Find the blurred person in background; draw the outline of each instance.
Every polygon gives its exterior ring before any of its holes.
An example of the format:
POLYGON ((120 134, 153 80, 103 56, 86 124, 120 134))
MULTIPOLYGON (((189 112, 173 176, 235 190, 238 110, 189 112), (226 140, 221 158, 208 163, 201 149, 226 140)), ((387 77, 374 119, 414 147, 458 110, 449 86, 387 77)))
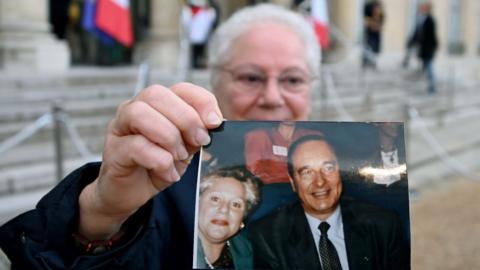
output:
POLYGON ((182 19, 185 29, 188 29, 188 35, 190 43, 190 61, 192 68, 206 68, 206 45, 213 30, 218 23, 219 15, 219 11, 218 4, 213 0, 189 0, 182 11, 182 19))
POLYGON ((416 19, 414 31, 407 43, 407 52, 403 64, 404 68, 408 67, 410 55, 413 51, 417 50, 417 57, 421 60, 424 73, 425 73, 428 84, 427 90, 429 94, 434 94, 436 91, 436 84, 433 63, 434 56, 438 46, 436 31, 436 25, 435 20, 431 14, 432 5, 429 1, 420 2, 418 9, 418 13, 416 19))
POLYGON ((2 226, 0 230, 0 246, 10 258, 14 269, 87 269, 97 267, 113 269, 192 269, 193 250, 196 180, 199 148, 210 143, 208 130, 218 127, 224 117, 233 120, 307 120, 310 112, 310 93, 319 70, 320 52, 314 31, 304 18, 295 13, 271 4, 264 4, 240 10, 216 30, 209 47, 212 93, 198 86, 186 83, 177 84, 169 88, 158 85, 149 86, 132 99, 126 101, 119 106, 115 117, 108 126, 101 163, 91 163, 74 171, 40 201, 35 209, 21 215, 2 226), (292 72, 296 75, 290 79, 298 91, 292 92, 280 81, 281 75, 292 72), (263 87, 248 89, 243 88, 259 80, 263 87))
POLYGON ((362 56, 362 68, 369 68, 376 69, 377 65, 377 57, 381 50, 381 33, 385 18, 384 10, 380 1, 370 1, 365 4, 364 11, 364 40, 363 42, 364 46, 362 56))
POLYGON ((203 269, 253 269, 253 255, 251 245, 248 239, 238 232, 245 227, 244 220, 254 210, 260 199, 260 180, 242 166, 237 166, 218 169, 203 176, 200 182, 199 194, 198 227, 198 237, 200 241, 197 244, 197 267, 203 269))

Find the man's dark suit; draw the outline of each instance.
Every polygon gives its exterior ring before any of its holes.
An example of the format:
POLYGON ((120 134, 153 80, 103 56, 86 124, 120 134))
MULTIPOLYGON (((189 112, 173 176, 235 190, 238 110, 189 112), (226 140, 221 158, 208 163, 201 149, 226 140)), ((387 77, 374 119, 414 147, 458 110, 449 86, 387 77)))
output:
MULTIPOLYGON (((410 263, 409 259, 410 250, 402 232, 401 223, 397 215, 392 212, 370 205, 347 199, 341 199, 341 210, 348 261, 350 270, 362 269, 386 269, 390 270, 397 269, 410 269, 410 263)), ((250 234, 253 247, 255 269, 322 269, 315 245, 314 240, 300 202, 286 206, 252 224, 250 228, 250 234)))
POLYGON ((436 35, 436 26, 434 18, 429 14, 425 18, 423 22, 416 28, 414 33, 408 42, 407 46, 410 47, 417 45, 418 47, 418 57, 424 61, 429 61, 433 59, 436 50, 438 46, 438 43, 436 35))

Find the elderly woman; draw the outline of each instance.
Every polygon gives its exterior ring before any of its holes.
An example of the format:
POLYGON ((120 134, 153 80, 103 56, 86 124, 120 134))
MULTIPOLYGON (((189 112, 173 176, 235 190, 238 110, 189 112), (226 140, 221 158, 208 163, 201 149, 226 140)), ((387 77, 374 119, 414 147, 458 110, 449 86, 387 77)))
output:
POLYGON ((188 256, 193 250, 194 206, 198 157, 197 153, 200 147, 211 142, 207 130, 218 127, 224 117, 233 120, 307 120, 310 112, 309 97, 320 63, 320 52, 313 28, 299 15, 270 3, 243 9, 234 15, 214 34, 209 63, 212 72, 212 92, 192 84, 182 83, 168 88, 157 85, 149 87, 130 100, 121 104, 107 131, 101 163, 88 164, 71 174, 39 202, 36 209, 8 223, 0 229, 0 245, 12 261, 12 267, 19 269, 64 268, 88 269, 96 267, 107 269, 188 269, 192 267, 192 259, 188 256))
POLYGON ((259 202, 259 188, 260 182, 258 178, 253 175, 243 167, 238 166, 227 168, 219 169, 210 173, 203 177, 200 184, 199 199, 198 222, 198 237, 201 241, 197 245, 197 267, 215 269, 215 268, 228 269, 252 269, 253 267, 251 246, 247 239, 238 233, 244 226, 243 220, 247 217, 259 202))

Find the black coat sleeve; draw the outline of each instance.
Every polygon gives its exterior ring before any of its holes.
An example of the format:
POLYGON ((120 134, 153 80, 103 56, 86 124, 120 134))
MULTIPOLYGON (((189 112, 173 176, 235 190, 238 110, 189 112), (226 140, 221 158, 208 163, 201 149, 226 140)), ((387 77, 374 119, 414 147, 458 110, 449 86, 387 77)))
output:
MULTIPOLYGON (((78 201, 79 195, 83 188, 97 177, 100 163, 92 163, 79 168, 68 176, 58 185, 40 200, 35 209, 22 214, 0 227, 0 246, 9 258, 12 264, 12 269, 182 269, 191 268, 191 259, 187 259, 192 253, 191 246, 194 239, 188 239, 191 234, 184 229, 192 227, 183 224, 183 220, 178 218, 178 207, 167 192, 162 192, 151 200, 128 219, 127 233, 111 250, 101 254, 85 256, 76 248, 73 242, 72 233, 76 230, 79 208, 78 201)), ((189 181, 185 181, 186 188, 195 190, 195 186, 188 186, 189 181)), ((194 208, 194 204, 187 205, 194 208)))

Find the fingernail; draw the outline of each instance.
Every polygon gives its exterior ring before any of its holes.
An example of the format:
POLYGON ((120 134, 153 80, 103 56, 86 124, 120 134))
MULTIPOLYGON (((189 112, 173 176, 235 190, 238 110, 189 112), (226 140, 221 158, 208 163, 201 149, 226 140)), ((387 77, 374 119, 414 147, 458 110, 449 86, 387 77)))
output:
POLYGON ((178 160, 183 160, 187 159, 189 155, 184 146, 183 145, 179 145, 181 146, 178 146, 176 150, 177 152, 177 156, 178 160))
POLYGON ((180 176, 175 168, 173 168, 171 172, 171 178, 174 182, 178 182, 179 181, 181 177, 180 176))
POLYGON ((210 137, 207 132, 203 129, 202 128, 198 128, 196 134, 196 139, 198 144, 204 146, 204 145, 208 145, 210 142, 210 137))
POLYGON ((222 120, 217 113, 213 112, 211 112, 207 115, 207 119, 206 120, 209 125, 220 125, 222 120))
POLYGON ((191 164, 190 163, 192 160, 194 156, 195 155, 189 155, 191 156, 187 156, 189 157, 183 160, 183 161, 187 163, 187 164, 191 164))

